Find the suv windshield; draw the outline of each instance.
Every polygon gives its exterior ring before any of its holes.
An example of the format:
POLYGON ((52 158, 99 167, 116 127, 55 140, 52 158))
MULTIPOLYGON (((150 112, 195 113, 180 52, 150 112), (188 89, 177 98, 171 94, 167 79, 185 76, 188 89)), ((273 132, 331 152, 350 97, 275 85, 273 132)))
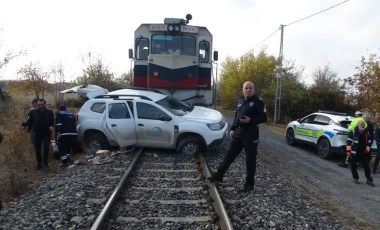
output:
POLYGON ((179 116, 183 116, 187 114, 188 112, 192 111, 192 107, 184 102, 170 96, 168 96, 156 102, 156 103, 167 109, 169 111, 175 115, 179 116))

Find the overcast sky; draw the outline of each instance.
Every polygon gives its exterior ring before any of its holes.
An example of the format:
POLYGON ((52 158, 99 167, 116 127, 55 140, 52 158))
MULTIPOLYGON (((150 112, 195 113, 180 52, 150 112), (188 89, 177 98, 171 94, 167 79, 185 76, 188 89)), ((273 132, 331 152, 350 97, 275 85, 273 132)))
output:
POLYGON ((17 79, 16 73, 19 67, 31 62, 39 62, 41 66, 47 68, 62 63, 68 80, 73 80, 85 66, 81 57, 90 51, 96 56, 101 56, 105 65, 118 76, 130 70, 130 61, 128 57, 128 49, 133 47, 134 30, 142 23, 163 23, 164 17, 183 18, 189 13, 194 17, 188 25, 206 26, 214 36, 214 49, 219 50, 219 63, 223 62, 227 56, 238 58, 253 49, 258 52, 265 46, 268 54, 278 56, 280 47, 280 24, 285 25, 283 47, 284 58, 295 62, 297 66, 305 67, 303 80, 308 84, 312 82, 310 76, 317 68, 328 65, 342 78, 356 74, 355 67, 359 65, 360 58, 371 53, 378 53, 380 49, 380 0, 374 0, 306 0, 194 0, 190 1, 170 0, 137 0, 0 0, 0 59, 5 50, 27 50, 27 56, 19 58, 0 72, 2 79, 17 79), (340 3, 340 5, 298 22, 297 21, 340 3))

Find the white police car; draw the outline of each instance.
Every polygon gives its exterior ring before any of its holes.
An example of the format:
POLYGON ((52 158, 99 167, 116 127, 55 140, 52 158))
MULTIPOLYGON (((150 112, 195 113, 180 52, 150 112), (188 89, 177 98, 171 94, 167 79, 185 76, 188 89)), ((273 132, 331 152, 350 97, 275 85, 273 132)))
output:
POLYGON ((287 144, 294 145, 297 143, 305 143, 313 145, 317 147, 319 156, 322 158, 326 159, 330 157, 335 153, 341 154, 345 154, 346 141, 348 136, 348 126, 354 118, 343 113, 327 112, 317 112, 306 116, 306 117, 290 122, 287 126, 285 135, 287 144))
POLYGON ((78 114, 78 124, 77 128, 79 138, 87 144, 90 153, 92 154, 101 149, 106 149, 112 146, 133 146, 142 147, 175 149, 184 154, 195 154, 200 148, 212 149, 218 147, 225 137, 228 125, 223 115, 218 111, 209 108, 196 106, 192 107, 185 103, 165 94, 153 90, 145 89, 122 89, 101 95, 89 100, 83 105, 78 114))

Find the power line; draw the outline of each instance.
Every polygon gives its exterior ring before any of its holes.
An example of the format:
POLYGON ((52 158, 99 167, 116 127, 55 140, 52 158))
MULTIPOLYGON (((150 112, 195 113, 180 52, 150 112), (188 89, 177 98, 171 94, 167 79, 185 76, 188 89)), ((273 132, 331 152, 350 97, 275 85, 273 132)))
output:
MULTIPOLYGON (((323 10, 308 16, 301 19, 295 21, 283 26, 289 26, 291 25, 307 19, 314 16, 331 9, 345 3, 349 1, 350 0, 346 0, 344 1, 339 3, 323 10)), ((263 40, 255 46, 254 46, 253 50, 273 36, 281 27, 280 27, 273 32, 263 40)))
POLYGON ((303 18, 293 22, 286 25, 284 26, 289 26, 291 25, 299 22, 314 16, 326 11, 338 6, 345 3, 349 1, 350 0, 345 0, 347 1, 344 1, 335 5, 330 7, 318 12, 303 18))
POLYGON ((279 29, 280 28, 277 29, 268 36, 262 41, 256 45, 253 49, 254 49, 263 43, 275 34, 279 29))

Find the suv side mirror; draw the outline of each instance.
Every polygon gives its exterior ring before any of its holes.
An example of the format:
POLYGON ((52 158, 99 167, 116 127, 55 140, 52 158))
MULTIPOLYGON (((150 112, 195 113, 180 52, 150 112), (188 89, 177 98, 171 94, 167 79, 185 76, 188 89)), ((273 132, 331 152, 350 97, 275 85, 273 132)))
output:
POLYGON ((161 122, 162 121, 170 121, 173 119, 171 117, 166 114, 162 115, 160 117, 161 122))

